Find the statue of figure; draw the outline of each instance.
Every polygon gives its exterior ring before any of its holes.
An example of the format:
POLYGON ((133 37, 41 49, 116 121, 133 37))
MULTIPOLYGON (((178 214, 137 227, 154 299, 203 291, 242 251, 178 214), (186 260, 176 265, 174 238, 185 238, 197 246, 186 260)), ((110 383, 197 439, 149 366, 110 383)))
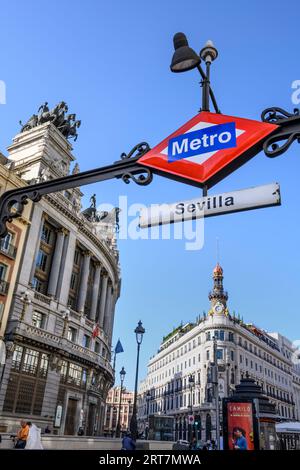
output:
POLYGON ((32 115, 30 119, 23 125, 21 121, 18 121, 22 127, 20 132, 24 132, 29 130, 39 125, 43 124, 47 122, 52 122, 62 134, 67 139, 71 137, 76 141, 78 136, 77 131, 81 124, 81 120, 76 120, 76 114, 69 114, 66 119, 66 114, 68 111, 68 106, 64 101, 60 101, 54 108, 49 111, 48 102, 46 102, 38 108, 38 114, 32 115))
POLYGON ((76 114, 69 114, 67 117, 59 127, 58 125, 58 129, 66 138, 69 136, 70 130, 72 126, 72 122, 75 122, 76 116, 76 114))
POLYGON ((90 199, 91 206, 89 206, 93 209, 96 209, 96 194, 93 194, 90 199))
POLYGON ((57 105, 50 111, 51 119, 54 125, 58 128, 63 125, 63 124, 65 120, 65 113, 69 112, 68 111, 68 107, 67 104, 63 101, 62 101, 57 105))
POLYGON ((21 120, 19 123, 22 127, 20 133, 21 131, 21 133, 29 130, 37 126, 38 122, 38 116, 35 114, 33 114, 31 118, 23 125, 21 120))
POLYGON ((46 102, 38 108, 38 121, 37 125, 39 125, 51 120, 51 116, 49 111, 48 102, 46 102))
POLYGON ((78 137, 77 130, 77 128, 79 128, 81 124, 81 120, 76 120, 71 126, 69 132, 67 136, 67 138, 72 137, 74 137, 74 141, 76 141, 78 137))
POLYGON ((79 173, 80 172, 80 168, 78 163, 76 162, 74 167, 72 171, 72 175, 75 175, 79 173))

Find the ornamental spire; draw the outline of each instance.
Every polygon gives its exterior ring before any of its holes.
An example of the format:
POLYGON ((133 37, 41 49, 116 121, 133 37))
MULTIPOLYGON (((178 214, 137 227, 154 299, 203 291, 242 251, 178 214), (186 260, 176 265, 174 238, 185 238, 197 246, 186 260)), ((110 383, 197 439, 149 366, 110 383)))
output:
POLYGON ((223 270, 221 266, 218 262, 213 271, 213 290, 209 294, 209 299, 211 302, 211 307, 210 314, 228 314, 227 303, 228 297, 228 293, 224 290, 223 283, 223 270))

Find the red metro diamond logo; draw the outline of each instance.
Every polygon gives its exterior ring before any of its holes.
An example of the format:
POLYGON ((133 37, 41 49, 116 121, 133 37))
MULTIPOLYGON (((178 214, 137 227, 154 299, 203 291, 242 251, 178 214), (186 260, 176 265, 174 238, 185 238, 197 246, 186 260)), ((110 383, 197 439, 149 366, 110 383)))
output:
POLYGON ((207 112, 201 112, 140 158, 138 162, 155 170, 156 173, 197 186, 212 186, 245 163, 262 149, 263 142, 278 126, 273 124, 207 112))

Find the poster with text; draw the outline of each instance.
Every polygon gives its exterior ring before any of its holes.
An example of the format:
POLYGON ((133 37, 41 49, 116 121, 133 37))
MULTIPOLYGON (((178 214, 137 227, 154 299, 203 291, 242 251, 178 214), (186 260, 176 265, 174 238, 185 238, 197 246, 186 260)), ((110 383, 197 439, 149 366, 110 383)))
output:
POLYGON ((241 451, 242 450, 254 450, 254 439, 253 416, 253 407, 252 403, 242 402, 229 402, 227 406, 228 439, 228 448, 231 450, 241 451))

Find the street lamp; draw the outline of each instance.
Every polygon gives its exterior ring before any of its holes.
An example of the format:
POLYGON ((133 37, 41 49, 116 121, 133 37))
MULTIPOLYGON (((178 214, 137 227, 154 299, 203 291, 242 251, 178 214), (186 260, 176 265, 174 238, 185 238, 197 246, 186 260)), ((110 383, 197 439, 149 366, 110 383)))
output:
POLYGON ((120 372, 120 380, 121 384, 120 391, 119 405, 118 416, 118 420, 116 430, 116 437, 120 437, 121 425, 120 420, 121 422, 121 403, 122 397, 123 385, 126 373, 126 372, 123 366, 120 372))
POLYGON ((131 419, 130 424, 130 429, 133 439, 137 439, 138 434, 137 425, 137 399, 138 379, 139 357, 140 350, 140 346, 142 342, 144 333, 145 333, 145 329, 143 328, 142 323, 143 322, 139 321, 137 326, 134 331, 135 335, 136 335, 137 349, 136 373, 135 380, 135 386, 134 397, 133 410, 131 419))
POLYGON ((218 57, 218 52, 210 39, 201 50, 199 55, 191 48, 189 47, 187 39, 184 33, 180 32, 174 35, 173 42, 175 51, 173 55, 170 67, 171 71, 175 73, 179 73, 188 71, 197 68, 201 76, 202 96, 202 104, 201 111, 210 111, 209 102, 209 97, 211 99, 216 113, 220 113, 215 97, 210 85, 210 69, 211 63, 218 57), (201 59, 205 62, 206 68, 206 73, 201 66, 201 59))
MULTIPOLYGON (((192 395, 193 388, 195 385, 195 379, 193 375, 190 375, 188 380, 190 389, 190 416, 193 417, 193 393, 192 395)), ((190 442, 192 442, 193 434, 193 430, 192 432, 193 426, 192 422, 189 423, 190 429, 190 442)))

